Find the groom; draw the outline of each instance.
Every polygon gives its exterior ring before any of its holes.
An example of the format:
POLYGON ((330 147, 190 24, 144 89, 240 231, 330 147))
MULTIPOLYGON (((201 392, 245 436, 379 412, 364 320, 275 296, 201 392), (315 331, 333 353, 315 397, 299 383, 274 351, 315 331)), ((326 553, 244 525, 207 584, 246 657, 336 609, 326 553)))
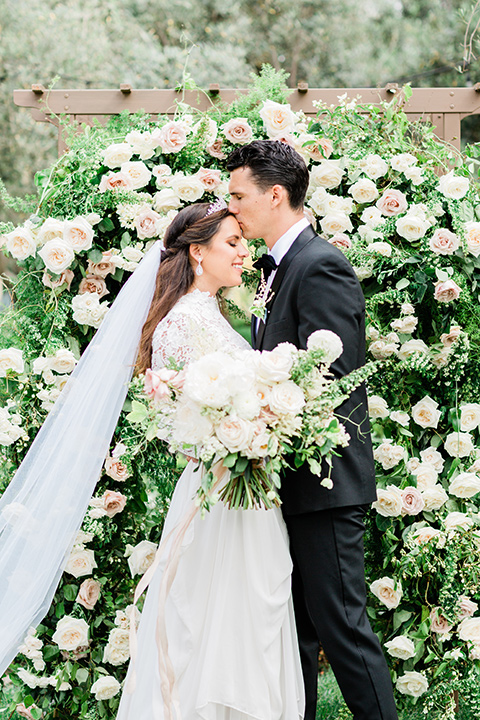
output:
MULTIPOLYGON (((311 474, 307 466, 286 472, 282 480, 282 507, 289 534, 293 562, 292 589, 306 693, 305 720, 315 720, 319 643, 324 649, 348 706, 357 720, 397 720, 389 672, 377 638, 371 629, 366 614, 366 594, 363 547, 363 517, 370 503, 376 499, 374 468, 369 430, 365 387, 361 385, 337 411, 351 438, 350 443, 333 462, 333 490, 322 487, 319 478, 311 474)), ((362 291, 351 266, 342 252, 317 235, 303 214, 304 201, 309 182, 308 170, 301 156, 287 144, 268 140, 252 142, 233 151, 226 162, 231 175, 229 209, 236 217, 246 239, 263 238, 269 250, 270 259, 264 263, 264 275, 271 290, 264 321, 253 318, 252 332, 255 348, 270 350, 282 342, 288 342, 305 349, 308 335, 324 327, 341 336, 344 352, 331 368, 337 377, 363 365, 365 361, 364 315, 365 307, 362 291)))

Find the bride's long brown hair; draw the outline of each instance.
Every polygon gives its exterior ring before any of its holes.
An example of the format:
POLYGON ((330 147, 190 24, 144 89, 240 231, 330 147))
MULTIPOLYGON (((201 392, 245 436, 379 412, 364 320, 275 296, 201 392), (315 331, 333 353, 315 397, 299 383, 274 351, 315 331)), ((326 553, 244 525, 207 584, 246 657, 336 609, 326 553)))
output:
POLYGON ((167 229, 164 240, 165 249, 162 253, 160 265, 157 274, 156 285, 150 309, 142 330, 136 366, 136 373, 143 373, 151 366, 152 340, 156 326, 168 313, 180 297, 186 294, 192 286, 195 276, 190 260, 189 248, 192 243, 207 246, 219 229, 222 221, 231 214, 226 208, 206 216, 209 203, 196 203, 180 211, 167 229))

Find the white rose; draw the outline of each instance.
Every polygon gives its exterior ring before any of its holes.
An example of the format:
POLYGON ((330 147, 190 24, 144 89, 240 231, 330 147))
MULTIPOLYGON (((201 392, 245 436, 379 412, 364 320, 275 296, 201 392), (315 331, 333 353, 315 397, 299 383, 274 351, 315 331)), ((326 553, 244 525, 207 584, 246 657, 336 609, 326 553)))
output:
POLYGON ((418 322, 418 318, 413 315, 407 315, 400 318, 393 320, 390 324, 392 329, 400 333, 407 334, 413 333, 417 326, 418 322))
POLYGON ((393 156, 390 160, 390 164, 392 168, 398 172, 403 172, 412 166, 417 165, 417 158, 409 153, 403 153, 393 156))
POLYGON ((44 245, 48 241, 57 237, 63 237, 64 222, 54 218, 47 218, 42 225, 38 231, 37 236, 37 245, 44 245))
POLYGON ((363 266, 365 267, 355 267, 354 265, 353 269, 359 281, 362 282, 372 276, 373 272, 371 267, 363 266))
POLYGON ((203 184, 196 176, 186 176, 182 174, 178 174, 171 180, 171 187, 181 200, 191 203, 200 199, 204 193, 205 189, 203 184))
POLYGON ((422 169, 418 167, 411 167, 404 170, 404 174, 406 178, 410 180, 414 186, 417 186, 424 182, 426 178, 424 174, 422 169))
POLYGON ((328 365, 332 364, 336 360, 340 357, 343 351, 343 344, 339 336, 335 333, 326 329, 322 329, 312 332, 307 340, 307 350, 322 350, 324 353, 324 357, 323 362, 328 365))
POLYGON ((395 223, 398 235, 409 241, 415 241, 423 237, 430 226, 430 224, 427 219, 411 213, 407 213, 406 215, 397 219, 395 223))
POLYGON ((129 643, 129 630, 118 627, 110 631, 107 645, 104 651, 103 662, 107 662, 113 665, 119 665, 124 663, 130 658, 129 643))
POLYGON ((423 490, 421 494, 425 504, 425 508, 424 509, 428 511, 440 509, 449 499, 448 495, 442 486, 437 484, 423 490))
POLYGON ((371 180, 365 178, 358 181, 351 186, 348 191, 356 202, 360 204, 367 204, 371 203, 378 198, 379 192, 374 182, 371 180))
POLYGON ((430 487, 435 486, 438 478, 438 474, 436 470, 432 464, 427 462, 421 462, 418 466, 413 472, 416 477, 418 490, 422 491, 430 487))
POLYGON ((460 423, 461 431, 468 432, 478 428, 480 424, 480 404, 476 403, 467 403, 460 406, 460 423))
POLYGON ((353 226, 349 217, 344 212, 338 212, 334 213, 330 213, 323 218, 320 223, 322 231, 330 235, 335 235, 335 234, 353 230, 353 226))
POLYGON ((369 244, 366 249, 370 252, 377 253, 382 256, 386 257, 390 257, 392 253, 392 247, 389 243, 385 242, 374 242, 369 244))
POLYGON ((112 698, 117 695, 121 687, 120 683, 112 676, 102 676, 91 686, 91 693, 95 695, 95 700, 107 700, 112 698))
POLYGON ((469 180, 465 177, 455 176, 453 169, 450 172, 439 179, 438 188, 441 194, 450 199, 462 199, 468 191, 469 187, 469 180))
POLYGON ((381 464, 384 469, 387 470, 393 468, 401 462, 405 455, 405 451, 402 446, 393 444, 391 441, 385 441, 378 446, 374 451, 374 459, 381 464))
POLYGON ((78 217, 71 221, 65 221, 63 233, 63 237, 66 242, 73 247, 74 251, 77 253, 84 250, 89 250, 92 246, 94 231, 91 225, 82 217, 78 217))
POLYGON ((65 348, 61 348, 56 351, 55 355, 49 358, 48 361, 49 367, 56 372, 65 374, 72 372, 75 367, 77 361, 76 361, 75 357, 71 351, 65 348))
POLYGON ((288 380, 290 376, 290 371, 293 364, 293 355, 283 352, 277 348, 273 350, 260 353, 257 362, 257 371, 259 379, 265 383, 282 382, 288 380))
POLYGON ((407 341, 401 345, 398 355, 399 359, 403 360, 407 359, 415 353, 421 353, 423 354, 428 352, 428 347, 425 342, 419 339, 413 339, 407 341))
POLYGON ((444 445, 446 452, 453 457, 468 457, 474 450, 474 446, 472 441, 472 437, 470 433, 452 432, 446 437, 444 445))
POLYGON ((441 411, 437 409, 439 404, 427 395, 424 398, 415 404, 412 408, 412 417, 415 423, 424 428, 430 427, 437 428, 439 420, 441 416, 441 411))
POLYGON ((322 187, 326 189, 332 189, 339 186, 342 180, 344 173, 340 160, 325 160, 319 164, 313 167, 310 174, 312 183, 316 186, 322 187))
POLYGON ((75 296, 72 300, 71 304, 74 311, 73 318, 76 322, 83 325, 87 325, 98 328, 108 310, 108 302, 101 303, 97 293, 91 293, 87 292, 80 295, 75 296))
POLYGON ((468 529, 474 525, 473 520, 465 513, 455 511, 449 513, 444 520, 444 523, 447 530, 461 529, 465 530, 468 529))
POLYGON ((369 416, 373 419, 383 419, 389 416, 389 412, 388 405, 384 399, 376 395, 368 396, 368 404, 369 416))
POLYGON ((16 228, 15 230, 5 235, 6 241, 6 249, 16 260, 24 260, 29 257, 34 257, 36 253, 36 242, 30 230, 26 228, 16 228))
POLYGON ((89 625, 82 619, 78 619, 67 615, 60 619, 56 626, 56 630, 52 637, 53 642, 57 644, 60 650, 73 651, 80 647, 89 645, 88 636, 89 625))
POLYGON ((440 452, 435 449, 434 447, 430 446, 420 452, 420 456, 423 462, 431 463, 438 472, 442 472, 444 464, 443 458, 440 452))
POLYGON ((449 488, 449 492, 457 497, 464 498, 471 498, 480 492, 480 477, 473 473, 463 472, 455 477, 450 484, 449 488))
POLYGON ((459 248, 460 242, 458 236, 445 228, 441 228, 436 230, 434 234, 429 241, 429 246, 432 251, 433 252, 438 255, 451 255, 459 248))
POLYGON ((368 349, 375 359, 382 360, 392 356, 396 353, 398 349, 398 345, 395 343, 388 343, 383 339, 378 340, 369 345, 368 349))
POLYGON ((410 421, 410 417, 407 412, 399 411, 394 411, 390 413, 390 419, 404 427, 408 427, 410 421))
POLYGON ((144 255, 143 251, 141 249, 127 245, 127 246, 122 249, 122 254, 129 262, 138 264, 140 262, 144 255))
POLYGON ((403 660, 407 660, 415 656, 415 647, 413 641, 406 636, 398 636, 384 643, 384 645, 391 656, 399 658, 403 660))
POLYGON ((469 617, 471 618, 466 618, 459 624, 458 629, 458 633, 460 638, 466 642, 472 642, 476 645, 480 645, 480 617, 469 617))
POLYGON ((125 136, 125 141, 131 145, 135 154, 139 155, 142 160, 149 159, 154 155, 156 147, 158 147, 159 141, 149 132, 142 132, 137 130, 133 130, 125 136))
POLYGON ((55 238, 48 241, 41 249, 38 254, 42 259, 47 269, 56 274, 59 274, 68 268, 74 260, 74 251, 72 245, 62 238, 55 238))
POLYGON ((419 466, 420 464, 420 460, 416 457, 411 457, 406 463, 406 467, 408 472, 412 474, 414 474, 416 470, 419 466))
POLYGON ((471 221, 464 224, 467 232, 465 239, 468 252, 474 256, 474 257, 478 257, 480 254, 480 222, 475 222, 471 221))
POLYGON ((286 414, 291 415, 298 415, 305 404, 305 399, 304 394, 301 388, 291 381, 285 381, 274 386, 271 390, 269 396, 269 406, 272 411, 277 414, 282 415, 286 414))
POLYGON ((396 682, 396 687, 399 692, 403 694, 409 695, 414 697, 418 697, 425 693, 428 689, 428 682, 424 674, 414 671, 406 671, 404 675, 398 678, 396 682))
POLYGON ((111 169, 119 167, 124 163, 129 161, 133 154, 133 148, 127 143, 117 143, 109 146, 102 152, 104 164, 111 169))
POLYGON ((395 517, 400 516, 403 503, 402 494, 399 488, 393 485, 389 485, 386 489, 377 488, 377 500, 371 506, 381 515, 385 517, 395 517))
POLYGON ((76 545, 71 553, 65 566, 64 571, 72 575, 76 578, 92 574, 93 569, 97 567, 93 551, 89 549, 85 549, 76 545))
POLYGON ((153 207, 158 212, 166 212, 170 210, 174 210, 180 207, 182 203, 177 193, 171 188, 165 188, 154 194, 153 207))
POLYGON ((22 351, 16 348, 12 347, 0 350, 0 377, 5 377, 8 370, 13 370, 15 373, 20 374, 24 372, 24 363, 22 351))
POLYGON ((259 114, 262 119, 269 138, 274 138, 283 133, 292 131, 295 127, 296 117, 291 108, 290 104, 282 104, 269 100, 265 100, 259 114))
MULTIPOLYGON (((441 538, 442 534, 440 530, 433 528, 429 526, 425 526, 414 531, 413 534, 416 542, 420 545, 428 542, 434 538, 441 538)), ((443 540, 444 543, 444 537, 443 540)))
MULTIPOLYGON (((380 210, 374 206, 364 208, 361 217, 362 222, 368 226, 374 229, 379 226, 385 223, 385 219, 382 214, 380 210)), ((369 180, 364 182, 370 182, 369 180)))
POLYGON ((366 175, 373 180, 383 176, 388 172, 388 164, 377 154, 370 154, 359 163, 360 167, 366 175))
POLYGON ((121 166, 121 172, 127 174, 130 178, 133 184, 133 189, 138 189, 147 185, 151 177, 151 172, 145 164, 141 161, 131 161, 127 162, 123 162, 121 166))
POLYGON ((369 586, 371 591, 387 608, 392 609, 398 607, 403 594, 400 582, 397 582, 391 578, 386 576, 376 580, 369 586))
POLYGON ((251 423, 239 417, 232 415, 228 415, 221 420, 216 430, 216 434, 221 443, 232 453, 243 451, 247 448, 251 440, 253 429, 251 423))
POLYGON ((143 575, 148 569, 154 561, 158 546, 154 543, 149 541, 143 540, 133 548, 128 558, 128 563, 132 577, 138 574, 143 575))

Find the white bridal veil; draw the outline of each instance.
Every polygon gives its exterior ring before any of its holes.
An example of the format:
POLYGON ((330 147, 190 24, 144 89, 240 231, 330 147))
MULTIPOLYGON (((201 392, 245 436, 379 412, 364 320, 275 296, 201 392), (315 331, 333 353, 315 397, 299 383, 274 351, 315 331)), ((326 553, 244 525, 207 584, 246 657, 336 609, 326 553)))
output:
POLYGON ((158 240, 149 251, 120 292, 35 439, 30 449, 0 501, 0 677, 14 658, 30 626, 37 626, 48 610, 70 551, 94 490, 127 392, 135 361, 142 327, 146 319, 153 295, 162 246, 158 240))

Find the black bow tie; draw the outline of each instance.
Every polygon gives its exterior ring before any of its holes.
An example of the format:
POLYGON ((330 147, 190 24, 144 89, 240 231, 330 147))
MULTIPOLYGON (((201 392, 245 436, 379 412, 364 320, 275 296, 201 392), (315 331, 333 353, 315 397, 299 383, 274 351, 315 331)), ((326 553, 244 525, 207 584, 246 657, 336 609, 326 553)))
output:
POLYGON ((262 271, 265 282, 272 272, 277 269, 277 264, 274 258, 270 254, 265 253, 253 263, 253 267, 262 271))

